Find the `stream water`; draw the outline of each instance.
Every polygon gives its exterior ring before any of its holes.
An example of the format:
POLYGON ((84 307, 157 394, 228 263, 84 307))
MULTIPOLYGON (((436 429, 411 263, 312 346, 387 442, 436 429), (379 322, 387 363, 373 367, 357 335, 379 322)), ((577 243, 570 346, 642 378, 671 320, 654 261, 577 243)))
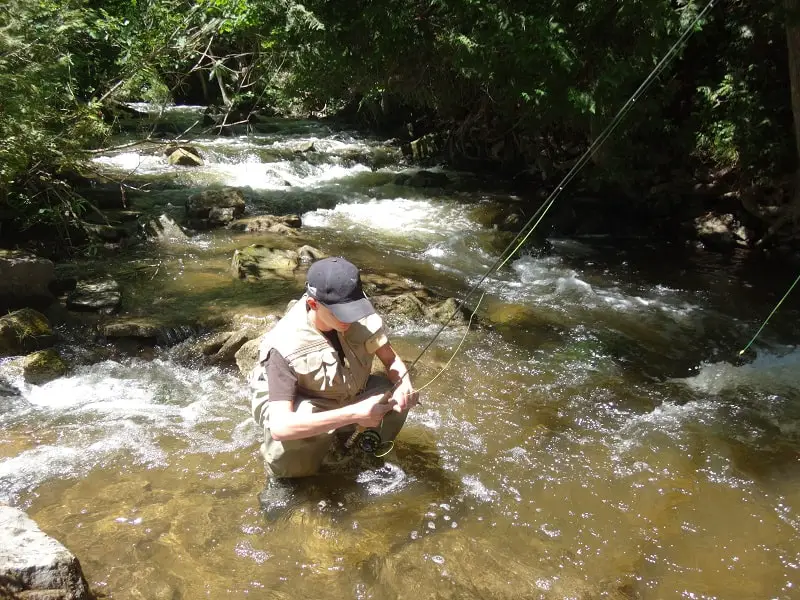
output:
MULTIPOLYGON (((523 255, 482 286, 488 293, 477 315, 489 326, 471 331, 449 369, 429 386, 398 440, 395 459, 378 469, 365 465, 349 473, 323 476, 298 488, 298 503, 275 522, 265 518, 256 499, 266 480, 258 450, 261 435, 248 413, 248 390, 239 375, 218 368, 194 368, 174 358, 181 345, 156 350, 155 355, 97 362, 41 387, 17 382, 23 393, 0 402, 0 500, 20 506, 77 555, 94 590, 118 599, 271 598, 518 598, 703 599, 800 598, 800 297, 789 298, 744 362, 734 358, 797 274, 790 269, 743 255, 721 256, 644 239, 620 240, 555 238, 549 256, 523 255)), ((489 202, 516 200, 461 176, 451 192, 395 185, 393 176, 403 168, 381 142, 330 130, 316 122, 275 122, 271 133, 195 141, 207 159, 204 168, 172 167, 146 147, 96 158, 98 169, 159 184, 149 193, 132 196, 131 209, 179 214, 188 193, 209 185, 247 186, 248 213, 298 212, 303 218, 303 240, 329 253, 344 254, 368 272, 396 272, 446 295, 461 296, 497 257, 505 239, 480 224, 475 213, 489 202), (294 157, 292 147, 313 141, 315 150, 294 157)), ((301 290, 295 285, 241 282, 228 269, 234 249, 253 243, 281 243, 273 237, 216 230, 173 244, 148 244, 92 267, 118 277, 124 293, 123 311, 164 317, 165 323, 219 323, 235 315, 256 319, 280 309, 301 290)), ((393 344, 406 359, 413 359, 435 331, 434 326, 390 320, 393 344)), ((422 361, 414 379, 419 386, 432 378, 459 344, 461 332, 446 330, 422 361)), ((196 109, 175 109, 169 118, 192 123, 196 109)))

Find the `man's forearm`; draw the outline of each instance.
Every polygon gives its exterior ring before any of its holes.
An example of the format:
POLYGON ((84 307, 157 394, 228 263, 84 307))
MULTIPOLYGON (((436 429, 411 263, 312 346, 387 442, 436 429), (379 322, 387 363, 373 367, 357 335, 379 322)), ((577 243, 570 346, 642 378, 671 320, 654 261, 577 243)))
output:
POLYGON ((356 422, 356 414, 350 406, 314 413, 303 413, 287 412, 270 423, 270 434, 274 440, 279 441, 297 440, 315 436, 356 422))

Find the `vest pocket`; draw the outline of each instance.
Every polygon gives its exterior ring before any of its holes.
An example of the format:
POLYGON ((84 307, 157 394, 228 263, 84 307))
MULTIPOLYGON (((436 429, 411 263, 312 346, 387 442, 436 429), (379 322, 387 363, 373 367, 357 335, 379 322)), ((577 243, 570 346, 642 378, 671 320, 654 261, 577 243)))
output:
POLYGON ((295 370, 300 378, 307 381, 298 380, 299 384, 306 389, 327 392, 333 391, 338 387, 343 387, 343 380, 340 366, 335 355, 328 352, 315 352, 298 359, 295 365, 295 370))

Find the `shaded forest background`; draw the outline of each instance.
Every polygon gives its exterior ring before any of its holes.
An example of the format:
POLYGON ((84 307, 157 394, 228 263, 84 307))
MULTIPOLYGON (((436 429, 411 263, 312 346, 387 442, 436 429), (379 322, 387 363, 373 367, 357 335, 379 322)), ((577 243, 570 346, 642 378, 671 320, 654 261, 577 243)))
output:
MULTIPOLYGON (((548 192, 600 132, 705 4, 688 0, 564 1, 419 0, 353 1, 226 0, 7 0, 0 9, 0 221, 7 230, 46 224, 62 229, 81 219, 88 205, 68 184, 93 149, 108 145, 128 101, 191 103, 217 106, 216 116, 204 124, 205 133, 226 134, 230 127, 280 115, 324 118, 411 143, 419 160, 443 161, 454 167, 496 174, 528 190, 532 207, 548 192)), ((678 57, 582 173, 570 193, 571 200, 599 199, 587 213, 575 210, 560 224, 569 232, 580 231, 588 213, 606 224, 624 212, 629 220, 658 218, 685 223, 709 211, 733 216, 753 232, 746 245, 796 248, 800 239, 800 207, 794 183, 798 149, 793 122, 791 86, 795 52, 800 52, 795 0, 784 3, 721 0, 678 57)))

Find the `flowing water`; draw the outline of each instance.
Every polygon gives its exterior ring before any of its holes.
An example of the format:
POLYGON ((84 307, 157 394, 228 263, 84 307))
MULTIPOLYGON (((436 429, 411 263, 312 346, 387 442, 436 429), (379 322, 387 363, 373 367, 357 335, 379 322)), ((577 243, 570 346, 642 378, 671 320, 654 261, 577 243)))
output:
MULTIPOLYGON (((238 375, 221 369, 189 366, 176 358, 181 346, 159 349, 152 355, 95 362, 44 386, 26 386, 0 404, 0 499, 21 507, 79 556, 92 589, 114 598, 544 598, 800 598, 800 333, 798 296, 789 300, 768 327, 748 360, 736 363, 735 357, 794 277, 793 269, 762 264, 747 256, 722 257, 645 240, 555 239, 549 256, 523 255, 481 286, 488 292, 477 314, 485 326, 471 331, 450 367, 423 392, 423 403, 410 417, 390 462, 326 475, 297 487, 297 504, 275 521, 262 515, 257 497, 266 482, 258 449, 261 433, 249 417, 246 385, 238 375)), ((214 184, 245 186, 249 213, 299 212, 303 219, 303 242, 349 257, 369 272, 395 272, 447 295, 462 295, 497 257, 506 239, 480 225, 475 210, 495 200, 517 201, 461 176, 453 191, 423 190, 393 184, 398 162, 369 160, 392 155, 380 142, 329 130, 315 122, 276 122, 271 133, 196 141, 208 162, 201 168, 170 167, 149 149, 135 148, 96 159, 100 169, 159 184, 131 201, 134 209, 178 213, 189 192, 214 184), (315 151, 293 156, 295 144, 311 141, 315 151)), ((95 267, 117 276, 125 294, 124 310, 164 318, 165 323, 212 324, 238 315, 257 320, 299 295, 299 284, 240 283, 228 270, 233 249, 257 242, 279 244, 278 238, 219 230, 171 244, 150 244, 95 267)), ((418 386, 432 379, 461 341, 461 331, 447 329, 424 357, 414 378, 418 386)), ((389 320, 394 345, 411 360, 435 333, 435 326, 389 320)), ((191 122, 198 113, 187 108, 179 115, 191 122)))

